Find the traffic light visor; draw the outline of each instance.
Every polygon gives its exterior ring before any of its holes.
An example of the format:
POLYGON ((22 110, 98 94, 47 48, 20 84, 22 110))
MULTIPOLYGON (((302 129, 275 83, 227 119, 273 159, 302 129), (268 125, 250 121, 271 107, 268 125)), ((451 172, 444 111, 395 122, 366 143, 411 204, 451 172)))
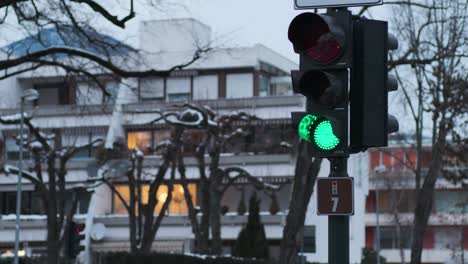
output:
MULTIPOLYGON (((328 23, 323 16, 312 13, 302 13, 294 18, 289 27, 288 32, 288 37, 294 47, 295 52, 298 53, 307 55, 317 62, 322 63, 329 63, 339 56, 343 48, 342 42, 339 37, 340 34, 331 31, 333 26, 328 23)), ((339 29, 335 29, 336 32, 339 29)))
POLYGON ((340 142, 339 138, 334 135, 332 125, 330 121, 324 118, 322 118, 316 115, 308 114, 303 118, 299 124, 298 129, 299 136, 307 142, 315 144, 319 149, 324 150, 332 150, 337 147, 340 142))

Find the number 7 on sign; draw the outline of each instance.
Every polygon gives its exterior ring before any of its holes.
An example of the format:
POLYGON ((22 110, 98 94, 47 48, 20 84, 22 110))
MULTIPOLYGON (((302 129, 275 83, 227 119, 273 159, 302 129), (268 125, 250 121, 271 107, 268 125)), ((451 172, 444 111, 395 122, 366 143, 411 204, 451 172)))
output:
POLYGON ((339 197, 332 197, 331 199, 333 203, 333 205, 332 212, 336 212, 337 207, 338 205, 339 197))

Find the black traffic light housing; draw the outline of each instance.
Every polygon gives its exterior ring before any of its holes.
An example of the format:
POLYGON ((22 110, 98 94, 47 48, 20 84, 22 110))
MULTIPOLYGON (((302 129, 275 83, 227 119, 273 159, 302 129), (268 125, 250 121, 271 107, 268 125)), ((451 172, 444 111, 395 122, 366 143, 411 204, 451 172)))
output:
POLYGON ((80 245, 83 240, 85 239, 85 235, 83 233, 86 227, 84 223, 78 223, 73 221, 69 223, 69 225, 67 229, 66 240, 66 245, 65 250, 66 256, 70 259, 74 259, 78 256, 80 252, 84 250, 85 248, 84 246, 80 245))
POLYGON ((363 18, 353 21, 354 37, 354 60, 353 71, 351 72, 350 113, 350 152, 354 153, 365 150, 370 147, 382 147, 388 145, 388 133, 398 132, 398 122, 395 117, 388 114, 388 92, 396 90, 398 86, 395 78, 388 74, 388 51, 394 49, 398 49, 398 42, 395 37, 388 33, 388 26, 386 21, 371 20, 363 18))
POLYGON ((328 9, 327 13, 323 14, 307 13, 300 14, 294 18, 289 27, 288 36, 293 45, 295 52, 300 54, 300 71, 292 71, 291 74, 294 92, 305 95, 307 99, 306 112, 292 113, 293 125, 298 128, 300 137, 310 143, 312 156, 319 157, 341 157, 348 156, 348 96, 349 70, 352 66, 352 45, 353 41, 352 26, 352 17, 349 11, 341 9, 328 9))

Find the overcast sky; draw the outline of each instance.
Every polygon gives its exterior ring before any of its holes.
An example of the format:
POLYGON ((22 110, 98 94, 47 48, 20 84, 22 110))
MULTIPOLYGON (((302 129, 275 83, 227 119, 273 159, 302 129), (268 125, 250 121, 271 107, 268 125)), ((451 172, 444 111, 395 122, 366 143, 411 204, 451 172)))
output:
MULTIPOLYGON (((305 11, 301 10, 294 10, 293 5, 293 0, 238 0, 234 1, 222 0, 177 0, 178 5, 168 5, 164 6, 162 12, 155 13, 144 8, 137 8, 138 15, 135 20, 131 21, 125 33, 128 41, 135 45, 139 44, 135 35, 129 38, 132 34, 136 34, 138 29, 138 25, 141 20, 146 20, 164 18, 184 18, 191 17, 197 19, 211 27, 215 36, 220 36, 229 40, 228 45, 239 46, 248 46, 258 43, 263 44, 297 62, 299 57, 292 51, 292 47, 287 38, 287 32, 290 21, 298 14, 305 11)), ((375 19, 388 19, 389 11, 389 7, 372 7, 372 14, 375 19)))
MULTIPOLYGON (((212 28, 214 37, 221 37, 225 46, 251 46, 259 42, 297 62, 299 57, 293 53, 292 47, 287 38, 287 32, 289 24, 293 18, 305 10, 293 10, 293 0, 237 0, 233 1, 225 0, 138 0, 135 9, 137 14, 135 18, 127 22, 125 29, 121 29, 111 24, 100 17, 96 16, 93 25, 102 32, 112 35, 134 46, 138 46, 138 32, 140 21, 147 20, 177 18, 195 18, 212 28), (142 5, 148 1, 160 3, 157 9, 142 5)), ((0 44, 1 46, 23 37, 14 16, 9 16, 6 23, 1 26, 0 44)), ((112 13, 122 17, 126 15, 128 11, 129 0, 101 0, 103 5, 107 7, 112 13)), ((370 8, 374 19, 389 19, 390 8, 385 6, 370 8)))

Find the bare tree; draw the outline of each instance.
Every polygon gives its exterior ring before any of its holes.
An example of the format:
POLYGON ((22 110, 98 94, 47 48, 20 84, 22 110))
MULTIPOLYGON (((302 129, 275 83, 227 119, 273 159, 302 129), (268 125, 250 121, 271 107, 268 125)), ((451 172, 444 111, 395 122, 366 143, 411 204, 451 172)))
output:
POLYGON ((137 15, 135 9, 137 5, 157 10, 159 3, 144 4, 133 0, 124 0, 128 5, 128 12, 122 19, 111 13, 112 6, 105 5, 99 1, 89 0, 56 1, 52 0, 41 1, 29 0, 8 0, 0 3, 0 12, 5 13, 0 20, 0 24, 6 28, 7 21, 15 21, 16 32, 23 32, 26 37, 26 41, 13 43, 0 50, 0 70, 4 73, 0 76, 0 80, 22 73, 34 71, 41 68, 60 69, 62 73, 86 79, 95 83, 102 89, 105 95, 110 95, 99 76, 106 75, 112 75, 121 78, 168 77, 172 71, 182 69, 192 64, 212 49, 209 43, 198 43, 191 57, 188 57, 185 61, 175 62, 172 67, 165 69, 158 69, 145 59, 146 54, 108 36, 102 34, 91 26, 109 23, 116 27, 124 29, 127 23, 137 15))
POLYGON ((414 212, 414 219, 412 235, 411 264, 420 263, 423 244, 423 238, 432 207, 435 184, 440 174, 455 183, 466 184, 467 175, 462 168, 467 165, 466 150, 466 120, 467 116, 466 91, 468 77, 466 73, 467 35, 466 27, 467 23, 467 1, 394 1, 385 3, 395 5, 394 14, 394 20, 399 34, 398 38, 405 50, 401 53, 400 57, 405 59, 411 67, 395 67, 407 65, 398 63, 401 59, 392 58, 391 67, 396 69, 397 78, 402 89, 404 97, 404 105, 408 109, 414 123, 414 141, 409 142, 416 151, 416 157, 415 164, 406 164, 415 177, 415 183, 417 194, 417 202, 414 212), (431 138, 431 156, 428 170, 423 170, 423 138, 426 136, 431 138))
MULTIPOLYGON (((76 211, 77 203, 77 193, 83 186, 71 190, 72 192, 71 206, 67 211, 67 192, 70 191, 70 186, 67 186, 67 163, 79 150, 89 148, 103 141, 98 139, 86 144, 79 146, 73 146, 65 147, 60 144, 60 133, 48 134, 42 132, 40 128, 36 127, 32 121, 32 117, 22 113, 17 115, 0 117, 0 123, 6 125, 18 125, 21 121, 21 115, 24 115, 24 123, 29 131, 25 146, 32 153, 33 167, 28 170, 22 170, 21 177, 25 180, 31 182, 35 187, 40 197, 45 209, 45 213, 47 217, 47 255, 48 263, 59 263, 60 253, 63 247, 66 228, 71 222, 76 211)), ((9 165, 5 165, 2 170, 7 174, 14 174, 19 175, 19 169, 9 165)))
POLYGON ((153 175, 144 171, 143 167, 144 155, 139 149, 133 149, 129 156, 130 165, 123 178, 117 178, 112 172, 111 168, 106 168, 103 173, 103 177, 97 180, 103 182, 120 201, 129 216, 129 231, 130 251, 133 253, 149 253, 159 228, 172 199, 172 192, 175 175, 174 151, 173 146, 168 144, 165 148, 162 157, 162 161, 157 172, 153 175), (167 197, 163 202, 157 215, 155 215, 156 208, 159 202, 156 195, 159 189, 164 183, 167 187, 167 197), (116 187, 122 184, 128 185, 128 196, 116 187), (165 181, 165 173, 170 170, 170 179, 165 181), (145 189, 146 185, 150 188, 145 189), (124 198, 129 196, 129 199, 124 198))
MULTIPOLYGON (((442 175, 456 184, 466 185, 467 176, 463 168, 468 162, 466 155, 466 134, 467 106, 466 89, 468 81, 468 76, 466 66, 467 42, 467 29, 468 3, 464 1, 426 1, 391 1, 385 3, 394 6, 394 22, 399 33, 398 38, 403 47, 402 51, 392 55, 390 59, 390 68, 394 69, 404 96, 404 107, 409 110, 414 126, 414 141, 410 142, 416 150, 416 165, 410 168, 414 172, 417 195, 417 202, 414 212, 414 219, 412 237, 411 264, 421 263, 421 256, 423 244, 423 238, 431 211, 436 180, 442 175), (422 169, 423 137, 431 137, 431 152, 430 165, 427 171, 422 169)), ((361 9, 360 15, 364 13, 368 8, 361 9)))
POLYGON ((412 264, 420 263, 423 244, 423 238, 431 211, 436 181, 442 173, 446 164, 444 160, 447 156, 449 150, 460 149, 457 140, 466 136, 466 131, 461 131, 466 124, 467 112, 466 86, 468 79, 466 68, 463 59, 466 53, 468 3, 464 1, 431 1, 427 3, 428 7, 418 9, 411 5, 398 8, 400 14, 397 19, 402 37, 411 50, 411 56, 417 59, 430 56, 437 58, 428 65, 417 63, 410 65, 415 77, 405 83, 399 75, 402 88, 416 126, 417 167, 415 172, 416 188, 418 192, 416 207, 414 211, 414 222, 412 237, 411 260, 412 264), (421 150, 423 134, 427 127, 431 129, 431 161, 427 173, 423 172, 421 168, 421 150), (416 93, 410 91, 410 83, 416 83, 416 93), (426 121, 425 117, 430 118, 430 122, 426 121))
POLYGON ((221 167, 220 156, 224 149, 228 149, 228 143, 235 138, 244 137, 250 133, 244 129, 240 128, 236 122, 245 122, 247 128, 253 120, 258 120, 255 116, 242 112, 225 115, 217 115, 207 107, 201 107, 190 104, 185 104, 180 112, 169 112, 162 114, 165 123, 174 127, 176 136, 173 143, 177 148, 176 154, 177 166, 188 210, 188 214, 192 225, 192 231, 195 237, 195 252, 200 253, 220 254, 222 249, 221 226, 221 200, 228 188, 242 179, 246 180, 257 189, 272 193, 284 186, 265 183, 240 167, 221 167), (197 206, 188 188, 184 158, 183 147, 192 144, 190 137, 183 137, 184 133, 188 135, 195 130, 203 131, 205 136, 201 141, 196 143, 195 155, 200 176, 199 187, 201 196, 199 209, 197 206), (206 164, 205 155, 209 156, 209 165, 206 164), (202 213, 199 220, 198 213, 202 213), (209 236, 211 230, 211 240, 209 236))

